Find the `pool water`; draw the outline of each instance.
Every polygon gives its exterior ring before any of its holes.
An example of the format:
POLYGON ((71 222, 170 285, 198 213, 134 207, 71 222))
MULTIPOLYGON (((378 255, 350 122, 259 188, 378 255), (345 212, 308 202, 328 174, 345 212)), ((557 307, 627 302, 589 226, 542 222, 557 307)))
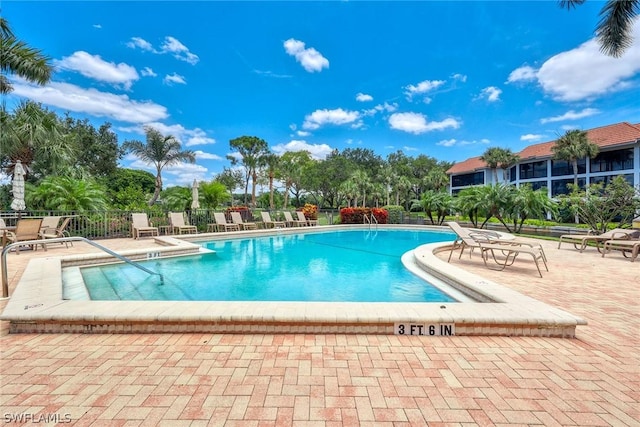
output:
POLYGON ((378 230, 341 231, 277 235, 255 238, 205 242, 203 246, 216 252, 210 254, 145 261, 143 265, 164 275, 164 284, 160 286, 158 276, 151 276, 127 264, 87 267, 80 270, 92 300, 184 300, 223 301, 326 301, 379 302, 454 302, 453 298, 408 271, 401 262, 401 255, 425 243, 453 240, 454 234, 434 231, 378 230))

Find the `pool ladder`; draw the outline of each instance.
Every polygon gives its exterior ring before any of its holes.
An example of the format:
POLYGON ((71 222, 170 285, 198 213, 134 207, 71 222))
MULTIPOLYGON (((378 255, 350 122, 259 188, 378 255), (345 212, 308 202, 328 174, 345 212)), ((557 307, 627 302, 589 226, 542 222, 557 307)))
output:
POLYGON ((374 225, 375 223, 375 230, 379 229, 378 228, 378 222, 376 218, 373 214, 367 215, 368 214, 364 214, 363 219, 364 223, 369 225, 369 230, 371 230, 373 224, 374 225))
POLYGON ((118 259, 135 267, 151 275, 156 275, 160 277, 160 285, 164 285, 164 278, 162 274, 151 270, 134 261, 123 256, 95 242, 80 236, 76 236, 74 237, 69 237, 55 238, 43 240, 44 239, 21 241, 12 243, 3 248, 1 256, 2 284, 2 298, 8 298, 9 294, 8 287, 8 274, 6 256, 10 250, 14 247, 19 251, 18 247, 24 245, 31 245, 55 243, 61 243, 78 241, 86 243, 99 249, 118 259))

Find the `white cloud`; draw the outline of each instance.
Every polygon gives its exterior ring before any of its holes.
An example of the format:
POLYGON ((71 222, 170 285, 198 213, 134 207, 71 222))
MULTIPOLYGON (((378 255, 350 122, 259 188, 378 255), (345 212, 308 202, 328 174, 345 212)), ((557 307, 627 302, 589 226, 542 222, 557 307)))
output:
POLYGON ((303 125, 304 129, 314 130, 319 128, 324 125, 329 124, 337 125, 352 124, 360 118, 360 113, 356 111, 346 111, 340 108, 332 110, 322 109, 324 110, 317 110, 306 116, 303 125))
POLYGON ((132 37, 130 41, 126 43, 126 46, 133 49, 138 48, 142 49, 142 50, 154 52, 155 53, 159 53, 153 48, 152 44, 145 40, 139 37, 132 37))
POLYGON ((92 55, 83 51, 76 51, 71 55, 60 60, 54 61, 54 65, 62 69, 78 72, 84 76, 100 81, 116 85, 120 85, 126 90, 130 89, 133 82, 139 79, 138 73, 134 67, 123 63, 116 64, 112 62, 105 61, 98 55, 92 55))
POLYGON ((332 148, 326 144, 310 144, 303 140, 292 140, 285 144, 279 144, 271 148, 276 153, 280 155, 288 151, 292 152, 301 151, 308 151, 311 155, 312 158, 319 160, 325 159, 332 151, 332 148))
POLYGON ((398 107, 397 103, 390 104, 386 102, 384 104, 380 104, 370 109, 364 110, 363 110, 362 114, 366 116, 370 116, 374 115, 379 112, 386 112, 390 113, 396 111, 398 107))
POLYGON ((457 141, 456 139, 447 139, 449 140, 444 140, 440 141, 437 143, 435 144, 439 146, 450 147, 455 145, 457 141))
POLYGON ((295 57, 297 61, 301 64, 306 71, 311 72, 319 72, 324 68, 329 68, 329 61, 314 48, 305 48, 305 43, 292 38, 284 42, 284 47, 287 54, 295 57))
MULTIPOLYGON (((170 187, 175 185, 190 186, 192 185, 194 178, 201 182, 207 174, 208 169, 200 164, 181 163, 165 167, 162 172, 163 180, 167 187, 170 187)), ((156 171, 154 165, 149 163, 144 162, 134 157, 133 161, 129 165, 130 168, 148 171, 155 175, 156 171)))
POLYGON ((130 99, 127 95, 117 95, 99 91, 95 89, 86 89, 67 83, 53 82, 44 87, 37 86, 18 80, 14 85, 14 94, 65 110, 83 113, 100 117, 105 117, 115 120, 130 123, 145 123, 164 119, 168 117, 167 109, 163 106, 149 101, 138 101, 130 99))
POLYGON ((178 40, 175 38, 170 36, 166 36, 164 41, 161 46, 161 53, 169 53, 173 54, 174 58, 188 63, 194 65, 199 62, 199 57, 196 55, 190 52, 188 48, 178 40))
POLYGON ((199 145, 210 145, 216 143, 215 139, 206 136, 206 132, 199 128, 187 129, 183 126, 179 124, 167 125, 161 122, 148 122, 138 125, 140 126, 126 127, 120 127, 119 130, 144 135, 144 126, 150 126, 157 130, 163 135, 171 135, 173 136, 186 147, 189 147, 199 145))
POLYGON ((197 159, 210 160, 224 160, 222 157, 215 154, 207 153, 200 150, 195 150, 194 153, 197 159))
POLYGON ((158 75, 149 67, 144 67, 141 71, 142 76, 147 77, 155 77, 158 75))
POLYGON ((436 89, 441 86, 446 82, 442 80, 426 80, 421 82, 416 85, 408 85, 403 89, 406 89, 405 93, 410 101, 415 95, 424 94, 431 91, 436 89))
POLYGON ((518 68, 511 72, 507 80, 508 83, 512 83, 524 81, 535 81, 537 77, 537 71, 533 68, 529 66, 523 66, 518 68))
POLYGON ((179 75, 176 73, 174 73, 170 75, 166 75, 163 80, 163 83, 167 85, 180 84, 186 84, 186 80, 185 80, 184 76, 179 75))
POLYGON ((563 121, 568 120, 576 120, 598 114, 601 112, 597 109, 591 108, 586 108, 581 111, 577 112, 573 110, 570 110, 563 115, 545 118, 543 118, 539 121, 543 124, 547 123, 563 121))
POLYGON ((199 57, 191 52, 187 47, 174 37, 170 36, 166 36, 159 49, 155 49, 151 43, 139 37, 132 37, 130 41, 126 43, 127 47, 135 49, 138 48, 142 50, 152 52, 156 54, 172 54, 177 59, 188 63, 194 65, 199 62, 199 57))
MULTIPOLYGON (((526 80, 522 75, 530 80, 534 77, 545 93, 557 101, 571 102, 589 100, 630 88, 633 84, 631 80, 640 73, 640 43, 633 43, 620 58, 609 57, 600 52, 599 42, 594 38, 573 49, 558 54, 548 59, 536 72, 529 67, 524 73, 514 75, 519 69, 511 73, 508 81, 526 80)), ((640 19, 636 19, 633 29, 633 36, 635 40, 640 39, 640 19)))
POLYGON ((494 86, 490 86, 483 89, 478 97, 480 99, 486 99, 490 102, 494 102, 499 101, 499 98, 502 92, 502 90, 494 86))
POLYGON ((102 25, 100 24, 93 24, 93 27, 97 29, 102 29, 102 25))
POLYGON ((360 93, 359 92, 356 96, 356 100, 360 102, 365 102, 374 100, 373 99, 373 97, 371 95, 360 93))
POLYGON ((423 114, 410 112, 408 113, 394 113, 389 118, 389 123, 391 128, 415 134, 421 134, 429 131, 438 130, 443 130, 449 128, 458 129, 461 123, 451 117, 439 122, 427 122, 427 118, 423 114))
POLYGON ((468 76, 457 73, 451 76, 452 79, 455 80, 463 82, 463 83, 466 82, 468 76))
POLYGON ((459 141, 455 139, 443 140, 435 144, 441 146, 447 147, 462 146, 480 144, 484 145, 489 144, 489 140, 485 138, 478 140, 471 140, 473 141, 463 140, 459 141))
POLYGON ((533 142, 541 140, 544 136, 540 134, 524 134, 526 135, 522 135, 520 138, 521 141, 533 142))
POLYGON ((297 135, 301 137, 305 137, 311 135, 311 133, 306 131, 304 131, 300 130, 296 132, 297 135))

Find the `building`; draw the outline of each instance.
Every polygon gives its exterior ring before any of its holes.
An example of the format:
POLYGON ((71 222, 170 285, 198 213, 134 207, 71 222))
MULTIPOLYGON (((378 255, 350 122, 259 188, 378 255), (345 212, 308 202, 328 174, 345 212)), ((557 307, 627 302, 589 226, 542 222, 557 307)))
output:
MULTIPOLYGON (((587 135, 589 140, 600 147, 600 153, 593 159, 584 158, 578 161, 578 182, 580 186, 590 183, 607 182, 614 177, 621 175, 632 185, 640 188, 640 125, 623 122, 588 130, 587 135)), ((507 182, 518 186, 525 183, 531 184, 533 189, 546 187, 550 197, 569 192, 567 185, 574 182, 573 167, 568 161, 554 160, 552 150, 556 140, 525 147, 519 154, 519 162, 508 170, 499 169, 497 175, 498 182, 507 182)), ((490 184, 494 184, 494 172, 477 156, 451 166, 447 173, 450 178, 450 192, 455 195, 461 190, 470 186, 490 184)))

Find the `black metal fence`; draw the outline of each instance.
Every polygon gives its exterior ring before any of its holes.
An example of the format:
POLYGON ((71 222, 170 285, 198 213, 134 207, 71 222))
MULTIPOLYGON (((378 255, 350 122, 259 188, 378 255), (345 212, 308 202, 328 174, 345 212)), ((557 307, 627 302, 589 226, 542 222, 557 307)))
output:
MULTIPOLYGON (((48 216, 72 217, 67 230, 71 236, 81 236, 92 240, 103 239, 131 237, 131 215, 133 211, 118 210, 82 212, 66 211, 38 211, 34 210, 25 212, 5 211, 0 212, 0 216, 7 226, 13 226, 19 218, 40 218, 48 216)), ((198 209, 185 212, 185 217, 190 225, 195 225, 199 232, 207 232, 208 224, 215 223, 213 212, 226 212, 226 210, 220 210, 198 209)), ((151 223, 157 227, 169 226, 168 212, 157 208, 151 208, 146 212, 151 223)), ((319 225, 335 224, 340 222, 339 210, 320 210, 318 214, 319 225)), ((402 223, 423 224, 423 219, 414 214, 404 213, 392 223, 402 223)), ((261 222, 260 210, 242 211, 243 220, 249 222, 261 222)), ((269 211, 273 220, 285 220, 281 210, 269 211)))

